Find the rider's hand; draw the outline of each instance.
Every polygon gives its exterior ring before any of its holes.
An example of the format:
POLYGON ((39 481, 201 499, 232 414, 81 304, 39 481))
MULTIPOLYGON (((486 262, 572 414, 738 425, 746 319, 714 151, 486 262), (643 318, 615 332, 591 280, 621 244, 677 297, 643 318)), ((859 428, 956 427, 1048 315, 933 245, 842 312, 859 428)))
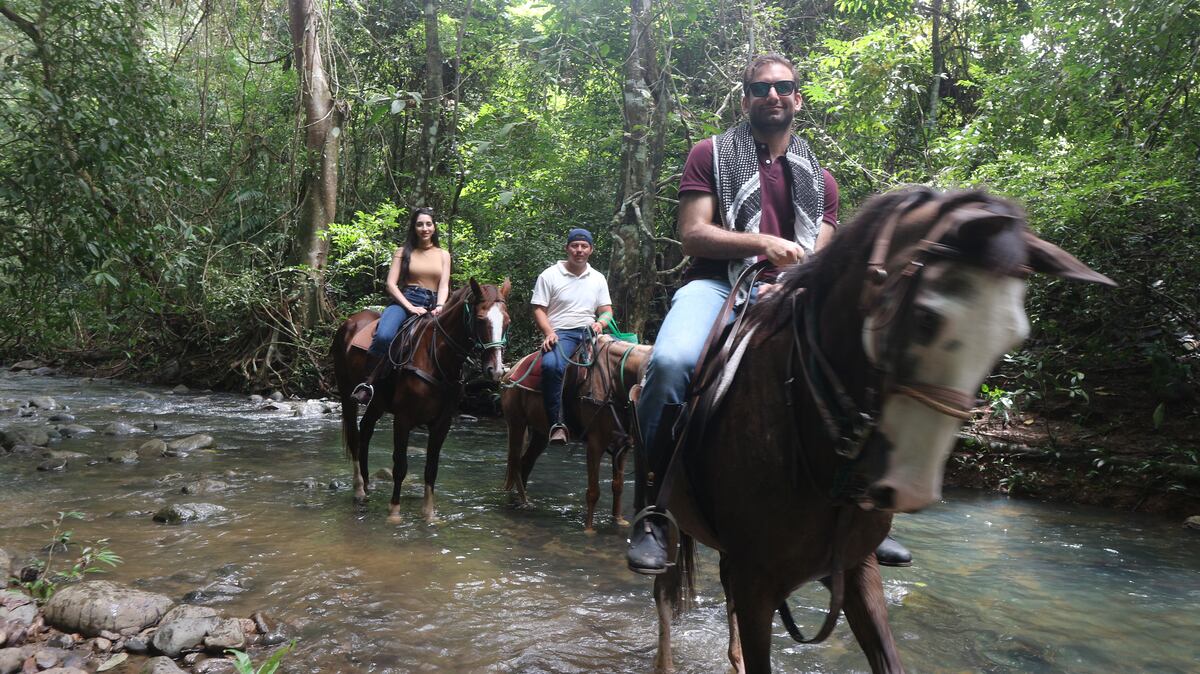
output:
POLYGON ((758 286, 757 293, 757 299, 760 300, 764 299, 777 291, 780 286, 780 283, 763 283, 758 286))
POLYGON ((414 315, 419 316, 424 315, 430 311, 423 307, 414 307, 411 313, 414 315))
POLYGON ((793 264, 803 261, 805 257, 805 253, 802 247, 795 242, 776 237, 771 237, 763 253, 773 266, 781 266, 793 264))
POLYGON ((541 348, 543 352, 548 352, 554 347, 558 340, 557 333, 552 333, 544 337, 541 348))
POLYGON ((599 321, 595 321, 591 324, 590 328, 594 336, 598 336, 602 334, 605 328, 605 324, 599 321))
POLYGON ((433 316, 438 316, 442 313, 443 307, 439 305, 431 309, 429 313, 433 316))

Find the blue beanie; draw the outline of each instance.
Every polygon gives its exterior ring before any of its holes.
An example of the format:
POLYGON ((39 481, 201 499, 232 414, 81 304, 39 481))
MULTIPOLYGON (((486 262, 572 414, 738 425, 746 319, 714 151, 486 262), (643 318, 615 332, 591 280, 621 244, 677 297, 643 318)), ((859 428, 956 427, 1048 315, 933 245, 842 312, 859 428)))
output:
POLYGON ((567 241, 567 245, 577 241, 586 241, 590 246, 594 246, 592 234, 587 229, 579 228, 573 228, 568 232, 567 241))

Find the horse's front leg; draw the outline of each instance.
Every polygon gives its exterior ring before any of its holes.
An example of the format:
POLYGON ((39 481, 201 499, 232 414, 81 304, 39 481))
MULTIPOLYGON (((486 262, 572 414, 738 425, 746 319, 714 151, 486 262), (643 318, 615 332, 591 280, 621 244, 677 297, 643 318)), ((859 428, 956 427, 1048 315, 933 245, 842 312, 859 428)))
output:
POLYGON ((441 449, 450 429, 452 416, 449 412, 430 425, 424 474, 425 487, 422 513, 428 523, 433 523, 435 516, 434 487, 437 477, 441 449))
POLYGON ((772 623, 777 604, 766 590, 752 574, 740 571, 733 564, 726 567, 723 560, 722 570, 723 580, 726 585, 727 601, 732 602, 737 626, 737 637, 740 644, 742 660, 746 674, 769 674, 771 670, 770 657, 770 645, 772 633, 772 623))
POLYGON ((505 414, 508 418, 508 450, 504 488, 506 492, 516 489, 520 503, 524 506, 528 501, 524 480, 521 476, 521 454, 524 446, 527 426, 524 420, 519 420, 505 414))
POLYGON ((594 534, 594 516, 599 496, 599 471, 608 435, 600 428, 593 428, 587 437, 587 475, 585 529, 585 533, 594 534))
POLYGON ((630 447, 625 447, 617 450, 612 460, 612 494, 613 500, 612 519, 614 524, 621 528, 629 527, 629 522, 622 516, 622 500, 626 462, 630 447))
POLYGON ((354 499, 356 503, 364 503, 367 498, 367 490, 369 486, 368 458, 369 452, 369 445, 377 422, 383 412, 382 406, 376 405, 369 405, 366 409, 358 427, 357 460, 354 464, 354 482, 355 490, 354 499))
POLYGON ((720 558, 720 579, 726 595, 726 606, 729 637, 727 656, 734 671, 738 674, 745 674, 745 665, 742 652, 737 622, 736 606, 730 591, 729 580, 729 566, 726 556, 722 554, 720 558))
POLYGON ((845 594, 843 610, 848 622, 874 673, 904 672, 888 621, 886 605, 879 568, 875 555, 871 553, 859 566, 845 571, 845 594))
POLYGON ((388 522, 395 524, 401 523, 399 507, 402 483, 407 474, 408 466, 407 448, 410 431, 410 427, 397 415, 394 420, 393 453, 393 488, 389 510, 388 522))

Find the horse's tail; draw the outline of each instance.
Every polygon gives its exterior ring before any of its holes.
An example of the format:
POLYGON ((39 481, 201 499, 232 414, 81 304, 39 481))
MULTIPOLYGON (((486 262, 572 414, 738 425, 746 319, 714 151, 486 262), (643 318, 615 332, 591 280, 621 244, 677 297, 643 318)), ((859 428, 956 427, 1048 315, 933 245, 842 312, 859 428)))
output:
POLYGON ((358 428, 357 424, 358 402, 350 396, 343 396, 341 408, 342 424, 342 438, 346 457, 356 463, 358 459, 358 428))
POLYGON ((669 599, 673 608, 673 619, 677 619, 685 612, 691 609, 695 602, 695 554, 696 546, 694 538, 681 531, 678 553, 678 558, 670 579, 667 591, 669 599))

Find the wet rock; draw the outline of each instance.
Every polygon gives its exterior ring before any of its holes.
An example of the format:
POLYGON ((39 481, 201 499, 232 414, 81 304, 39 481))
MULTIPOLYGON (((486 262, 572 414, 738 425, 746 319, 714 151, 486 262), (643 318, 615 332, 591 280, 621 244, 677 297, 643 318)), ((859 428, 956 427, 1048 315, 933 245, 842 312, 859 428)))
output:
POLYGON ((183 384, 180 384, 171 389, 170 393, 176 395, 190 393, 190 388, 183 384))
POLYGON ((127 653, 118 653, 107 659, 97 667, 97 672, 103 672, 108 671, 118 666, 126 661, 129 657, 127 653))
POLYGON ((43 449, 33 445, 21 444, 16 444, 8 451, 14 455, 31 455, 43 449))
POLYGON ((37 471, 48 472, 64 471, 67 468, 68 462, 65 458, 51 458, 45 460, 38 464, 37 471))
POLYGON ((55 374, 58 372, 58 368, 43 366, 28 371, 29 374, 35 376, 50 376, 55 374))
POLYGON ((11 366, 10 369, 12 371, 33 370, 44 366, 43 365, 34 360, 24 360, 16 363, 11 366))
POLYGON ((50 647, 64 650, 74 648, 75 642, 71 635, 63 633, 56 633, 51 636, 45 641, 45 645, 50 647))
POLYGON ((89 458, 89 455, 84 453, 70 450, 42 449, 38 455, 42 458, 60 458, 70 460, 80 460, 89 458))
POLYGON ((0 431, 0 444, 9 450, 16 445, 22 445, 47 446, 50 441, 49 433, 43 428, 32 426, 11 426, 0 431))
POLYGON ((167 445, 162 439, 152 439, 143 443, 138 447, 137 451, 140 457, 145 458, 156 456, 162 456, 167 450, 167 445))
POLYGON ((92 639, 91 646, 92 650, 96 652, 107 652, 111 650, 114 642, 102 636, 92 639))
POLYGON ((250 402, 257 404, 263 402, 264 400, 263 396, 256 394, 254 394, 249 397, 250 402))
POLYGON ((350 489, 350 485, 348 481, 340 479, 334 479, 329 482, 327 486, 329 491, 344 491, 350 489))
POLYGON ((161 477, 156 481, 159 483, 164 483, 169 482, 183 478, 183 473, 171 473, 161 477))
POLYGON ((185 504, 175 504, 164 507, 154 514, 153 519, 159 522, 174 524, 205 521, 215 516, 226 512, 226 508, 219 505, 207 503, 187 503, 185 504))
POLYGON ((48 396, 36 396, 28 399, 28 406, 38 408, 42 410, 55 410, 61 407, 57 401, 53 398, 48 396))
POLYGON ((294 483, 301 488, 308 490, 314 490, 319 487, 319 483, 317 479, 311 477, 307 477, 294 483))
POLYGON ((66 437, 76 437, 93 433, 95 433, 95 430, 89 427, 77 424, 69 424, 58 429, 61 434, 66 437))
POLYGON ((1184 523, 1184 527, 1194 530, 1200 530, 1200 515, 1192 516, 1187 518, 1184 523))
POLYGON ((391 469, 384 467, 377 470, 373 477, 377 479, 389 481, 393 480, 393 473, 391 469))
POLYGON ((76 421, 76 417, 70 413, 64 412, 58 412, 48 417, 49 421, 59 423, 72 423, 76 421))
POLYGON ((140 458, 138 452, 134 450, 126 450, 112 453, 108 455, 107 460, 113 463, 129 464, 138 463, 140 458))
POLYGON ((0 674, 14 674, 21 671, 25 658, 27 657, 22 648, 15 648, 0 648, 0 674))
POLYGON ((166 444, 167 450, 172 451, 185 453, 212 446, 214 442, 213 437, 203 434, 195 434, 190 436, 172 441, 166 444))
POLYGON ((187 674, 185 671, 178 667, 170 657, 162 656, 158 656, 147 661, 138 674, 187 674))
POLYGON ((144 390, 138 390, 133 393, 131 397, 137 399, 148 400, 152 400, 158 398, 154 394, 144 390))
POLYGON ((185 485, 181 488, 181 492, 185 494, 201 494, 225 491, 228 487, 227 483, 220 481, 206 478, 185 485))
POLYGON ((193 674, 229 674, 237 671, 236 665, 233 661, 226 658, 207 658, 196 663, 192 670, 193 674))
POLYGON ((125 642, 124 647, 126 651, 137 654, 142 654, 148 652, 149 648, 149 642, 148 638, 141 636, 134 636, 129 638, 125 642))
POLYGON ((164 616, 152 639, 152 645, 159 651, 171 657, 178 657, 184 650, 192 648, 200 644, 208 633, 219 625, 220 619, 215 610, 205 607, 182 605, 174 608, 164 616))
POLYGON ((288 410, 292 409, 289 403, 282 401, 277 401, 273 402, 269 402, 263 405, 261 409, 271 411, 275 411, 288 410))
POLYGON ((457 416, 460 423, 474 423, 479 421, 478 417, 472 415, 466 414, 461 414, 457 416))
POLYGON ((107 435, 131 435, 144 434, 145 431, 129 423, 117 421, 104 426, 100 431, 107 435))
POLYGON ((0 592, 0 623, 6 623, 18 626, 28 626, 32 625, 38 614, 37 604, 33 598, 17 590, 13 589, 0 592))
POLYGON ((242 649, 245 644, 245 637, 239 621, 233 618, 222 620, 204 639, 204 644, 207 650, 222 653, 228 648, 242 649))
POLYGON ((6 581, 9 577, 12 571, 12 556, 4 549, 0 547, 0 585, 6 585, 6 581))
POLYGON ((22 407, 18 409, 17 414, 18 416, 23 418, 32 417, 36 415, 36 408, 28 407, 22 407))
POLYGON ((64 650, 60 648, 43 646, 34 652, 34 659, 39 669, 44 670, 54 668, 63 662, 66 654, 64 650))
POLYGON ((43 610, 47 623, 65 632, 77 632, 88 637, 99 636, 102 631, 124 634, 134 634, 149 626, 154 625, 175 603, 166 596, 125 587, 109 581, 88 581, 68 586, 55 593, 43 610))
POLYGON ((278 402, 284 400, 284 396, 280 391, 275 391, 268 396, 270 400, 278 402))

